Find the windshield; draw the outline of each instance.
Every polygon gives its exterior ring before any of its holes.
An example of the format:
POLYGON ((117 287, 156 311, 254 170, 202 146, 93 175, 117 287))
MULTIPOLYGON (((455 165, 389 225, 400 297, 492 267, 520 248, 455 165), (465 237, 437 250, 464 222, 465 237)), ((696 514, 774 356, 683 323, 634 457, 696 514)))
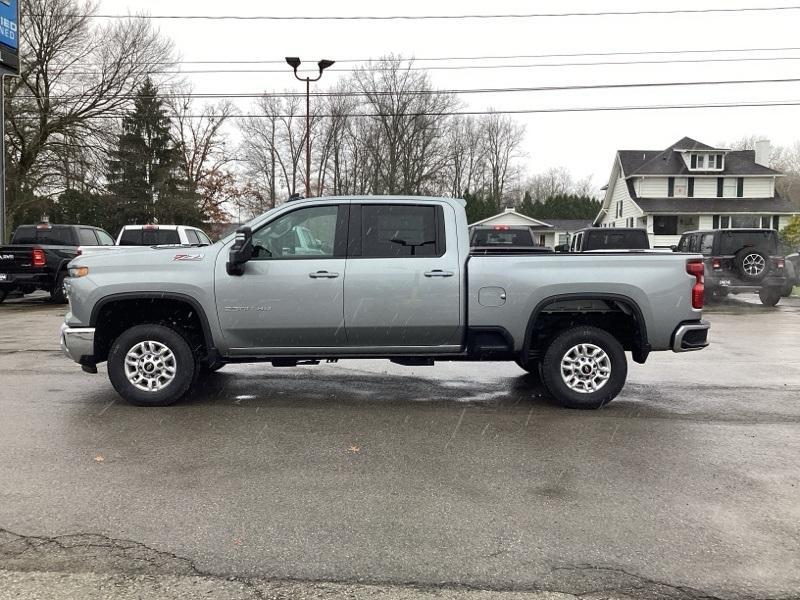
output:
POLYGON ((17 229, 11 241, 12 244, 34 244, 64 246, 71 246, 76 245, 73 235, 73 231, 71 227, 55 225, 48 228, 43 228, 32 226, 22 226, 17 229))
POLYGON ((527 247, 534 246, 533 236, 529 230, 493 230, 479 229, 474 232, 472 242, 472 246, 523 246, 527 247))

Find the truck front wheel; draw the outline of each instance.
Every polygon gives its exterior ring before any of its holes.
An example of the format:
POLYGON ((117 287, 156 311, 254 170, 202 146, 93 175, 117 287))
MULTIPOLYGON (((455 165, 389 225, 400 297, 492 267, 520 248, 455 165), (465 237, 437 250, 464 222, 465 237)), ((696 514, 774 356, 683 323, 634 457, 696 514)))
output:
POLYGON ((611 401, 618 395, 625 383, 627 375, 627 362, 623 347, 610 333, 599 328, 588 326, 578 326, 564 331, 555 338, 546 351, 542 363, 542 377, 546 387, 561 405, 569 408, 586 409, 600 408, 611 401))
POLYGON ((108 371, 111 382, 118 393, 130 403, 141 406, 166 406, 174 403, 185 395, 195 379, 197 368, 197 360, 188 343, 178 332, 166 326, 155 324, 146 324, 132 327, 125 331, 114 341, 108 356, 108 371))

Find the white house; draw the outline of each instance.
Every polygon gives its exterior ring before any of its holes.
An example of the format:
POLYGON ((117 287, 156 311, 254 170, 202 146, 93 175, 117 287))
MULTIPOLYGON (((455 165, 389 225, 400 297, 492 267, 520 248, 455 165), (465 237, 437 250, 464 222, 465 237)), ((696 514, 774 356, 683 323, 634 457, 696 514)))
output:
POLYGON ((775 182, 780 173, 766 166, 770 151, 769 141, 758 142, 756 150, 736 151, 712 147, 686 137, 664 150, 621 150, 617 152, 601 210, 593 225, 604 227, 642 227, 648 229, 653 247, 668 247, 677 243, 682 233, 699 229, 742 228, 783 228, 797 211, 791 202, 780 197, 775 190, 775 182))
POLYGON ((539 245, 553 248, 557 245, 568 243, 568 238, 570 234, 577 230, 592 226, 591 220, 580 220, 548 219, 546 221, 537 219, 518 213, 512 208, 506 208, 503 212, 469 225, 470 229, 476 226, 522 226, 529 227, 534 237, 534 241, 539 245))

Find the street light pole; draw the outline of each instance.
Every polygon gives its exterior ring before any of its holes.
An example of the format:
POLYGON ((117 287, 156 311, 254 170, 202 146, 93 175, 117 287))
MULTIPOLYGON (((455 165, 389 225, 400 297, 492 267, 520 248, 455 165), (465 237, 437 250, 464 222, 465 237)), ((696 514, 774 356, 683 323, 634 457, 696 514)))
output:
POLYGON ((301 60, 297 57, 286 57, 287 64, 292 67, 296 79, 306 82, 306 197, 311 197, 311 157, 310 134, 310 83, 318 81, 321 77, 324 70, 333 65, 335 61, 323 59, 317 63, 319 74, 316 78, 306 77, 300 77, 297 71, 301 64, 301 60))

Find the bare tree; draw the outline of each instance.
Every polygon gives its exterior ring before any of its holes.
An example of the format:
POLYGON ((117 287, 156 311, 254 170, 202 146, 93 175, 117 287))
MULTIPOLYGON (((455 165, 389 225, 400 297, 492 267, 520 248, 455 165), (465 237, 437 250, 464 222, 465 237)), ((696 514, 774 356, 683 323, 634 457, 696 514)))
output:
POLYGON ((200 109, 196 109, 187 89, 183 94, 172 96, 168 101, 174 130, 173 134, 180 157, 180 165, 189 190, 200 198, 200 211, 211 220, 222 220, 225 215, 224 206, 235 193, 231 188, 234 179, 230 169, 233 159, 227 147, 228 141, 222 127, 234 112, 234 106, 228 101, 207 105, 200 109))
POLYGON ((108 118, 117 116, 128 105, 135 90, 141 86, 154 62, 169 62, 172 58, 172 45, 159 34, 147 19, 134 17, 94 27, 91 17, 96 8, 95 2, 74 0, 28 0, 21 24, 21 70, 19 78, 8 80, 6 111, 7 167, 9 221, 37 194, 61 190, 64 149, 91 157, 99 142, 107 140, 108 118))
POLYGON ((445 162, 444 139, 447 116, 457 106, 453 95, 435 91, 426 72, 411 70, 412 63, 390 56, 356 71, 353 78, 354 86, 364 97, 363 109, 369 116, 372 131, 362 140, 366 145, 374 175, 372 188, 374 193, 421 193, 430 189, 445 162))
POLYGON ((509 170, 513 163, 514 159, 521 157, 521 145, 524 138, 525 130, 524 126, 517 123, 507 116, 491 113, 482 120, 481 126, 482 136, 485 146, 486 158, 490 171, 491 180, 490 189, 491 197, 498 210, 504 198, 505 189, 508 181, 509 170))

